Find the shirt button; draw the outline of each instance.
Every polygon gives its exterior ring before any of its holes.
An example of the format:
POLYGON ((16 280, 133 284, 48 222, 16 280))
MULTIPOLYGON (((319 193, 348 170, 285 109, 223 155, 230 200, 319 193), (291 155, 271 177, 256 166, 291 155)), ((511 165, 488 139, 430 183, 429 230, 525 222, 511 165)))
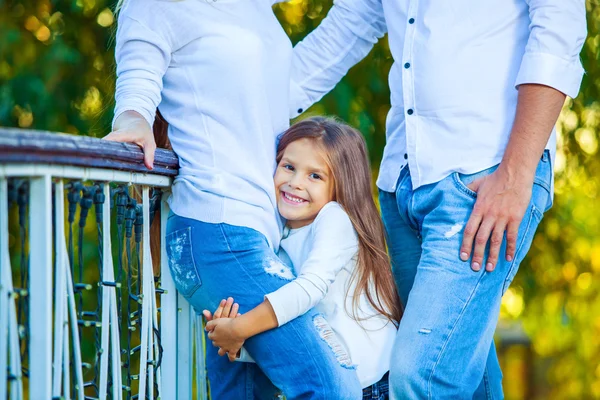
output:
POLYGON ((414 111, 412 110, 414 109, 408 109, 407 112, 408 115, 412 115, 414 111))
POLYGON ((408 22, 411 24, 412 24, 416 21, 415 20, 414 18, 410 18, 408 22))
POLYGON ((406 158, 407 160, 408 156, 405 152, 404 157, 405 160, 406 158))
POLYGON ((407 63, 404 64, 404 68, 408 69, 408 67, 409 69, 411 64, 407 62, 407 63))
POLYGON ((301 109, 300 107, 297 111, 298 113, 302 113, 303 111, 302 107, 301 109))

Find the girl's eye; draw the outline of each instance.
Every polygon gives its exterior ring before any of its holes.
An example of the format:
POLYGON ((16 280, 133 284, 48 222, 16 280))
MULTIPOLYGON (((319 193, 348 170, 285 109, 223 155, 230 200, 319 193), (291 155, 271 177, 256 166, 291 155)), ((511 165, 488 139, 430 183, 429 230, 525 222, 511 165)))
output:
POLYGON ((316 174, 317 173, 313 173, 311 174, 310 175, 310 176, 312 179, 321 180, 321 179, 320 175, 316 174))
POLYGON ((293 166, 289 164, 285 164, 284 166, 283 164, 283 168, 288 170, 293 171, 294 169, 294 167, 293 166))

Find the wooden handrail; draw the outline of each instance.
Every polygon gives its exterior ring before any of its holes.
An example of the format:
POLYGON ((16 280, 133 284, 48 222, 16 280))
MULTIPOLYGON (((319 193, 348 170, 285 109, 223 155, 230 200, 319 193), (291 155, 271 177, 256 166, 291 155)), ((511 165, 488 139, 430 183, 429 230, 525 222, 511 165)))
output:
POLYGON ((173 151, 162 149, 156 150, 153 170, 148 170, 143 164, 143 153, 139 146, 132 144, 107 141, 98 138, 45 131, 0 127, 0 163, 42 163, 73 166, 104 168, 133 172, 143 172, 157 175, 172 176, 177 175, 179 166, 178 159, 173 151))

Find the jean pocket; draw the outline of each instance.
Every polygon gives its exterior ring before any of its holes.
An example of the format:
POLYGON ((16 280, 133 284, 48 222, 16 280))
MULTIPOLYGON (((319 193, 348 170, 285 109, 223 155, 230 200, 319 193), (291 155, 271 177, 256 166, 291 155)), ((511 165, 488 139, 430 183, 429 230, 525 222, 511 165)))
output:
POLYGON ((467 186, 476 180, 486 176, 494 172, 498 168, 498 164, 491 167, 473 174, 464 174, 456 172, 452 173, 452 178, 457 189, 472 198, 476 200, 478 194, 467 186))
POLYGON ((192 296, 202 283, 194 261, 192 245, 192 227, 188 227, 175 231, 167 235, 166 240, 166 247, 168 258, 168 263, 171 274, 177 289, 184 297, 188 297, 192 296))
POLYGON ((533 200, 525 216, 527 223, 521 226, 522 231, 519 232, 519 242, 518 240, 515 256, 509 267, 504 283, 502 293, 504 294, 512 282, 518 271, 520 264, 523 260, 531 246, 538 227, 543 217, 543 213, 533 200))

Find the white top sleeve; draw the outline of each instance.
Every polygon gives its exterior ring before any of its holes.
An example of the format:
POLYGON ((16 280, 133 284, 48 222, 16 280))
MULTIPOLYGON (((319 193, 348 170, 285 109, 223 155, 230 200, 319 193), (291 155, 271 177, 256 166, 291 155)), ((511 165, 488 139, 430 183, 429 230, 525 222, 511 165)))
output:
POLYGON ((338 273, 356 254, 358 250, 358 238, 349 217, 337 203, 332 202, 326 205, 320 212, 311 227, 313 245, 306 260, 299 269, 297 278, 275 291, 265 296, 273 308, 280 326, 295 318, 304 314, 323 299, 338 273))
POLYGON ((113 123, 119 115, 125 111, 135 111, 141 114, 152 128, 155 117, 156 109, 161 100, 161 93, 163 86, 162 79, 170 63, 172 50, 168 37, 168 28, 164 25, 167 23, 157 24, 151 29, 141 20, 145 20, 145 14, 139 12, 138 4, 127 4, 120 14, 116 38, 115 57, 117 65, 117 77, 115 95, 116 102, 113 123))
POLYGON ((255 363, 255 361, 252 357, 243 346, 240 350, 240 356, 234 360, 237 362, 242 362, 255 363))
POLYGON ((577 97, 584 72, 579 55, 587 35, 586 22, 586 8, 584 0, 526 0, 529 7, 530 22, 530 34, 515 85, 528 84, 540 84, 552 87, 571 97, 577 97))
POLYGON ((295 46, 293 55, 290 92, 290 114, 292 118, 296 117, 333 88, 349 70, 353 66, 365 57, 370 51, 375 43, 387 32, 381 0, 335 0, 333 6, 327 16, 315 30, 295 46))

